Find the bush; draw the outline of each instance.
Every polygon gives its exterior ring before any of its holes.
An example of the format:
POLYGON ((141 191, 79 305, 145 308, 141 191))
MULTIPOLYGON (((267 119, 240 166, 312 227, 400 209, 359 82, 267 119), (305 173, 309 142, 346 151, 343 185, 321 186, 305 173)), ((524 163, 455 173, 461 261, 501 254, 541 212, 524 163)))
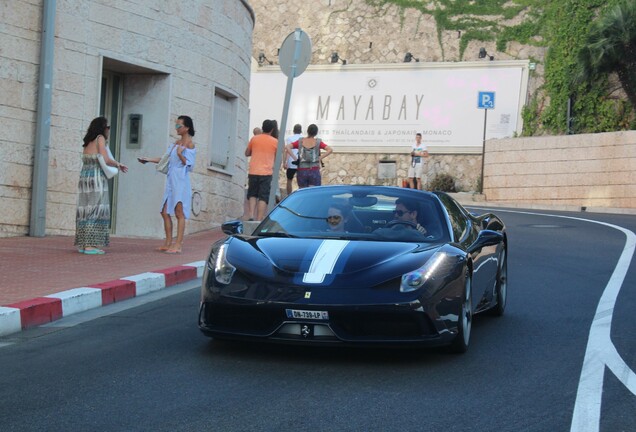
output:
POLYGON ((456 192, 455 184, 455 180, 451 175, 443 173, 438 173, 433 179, 430 184, 430 190, 435 191, 452 192, 456 192))

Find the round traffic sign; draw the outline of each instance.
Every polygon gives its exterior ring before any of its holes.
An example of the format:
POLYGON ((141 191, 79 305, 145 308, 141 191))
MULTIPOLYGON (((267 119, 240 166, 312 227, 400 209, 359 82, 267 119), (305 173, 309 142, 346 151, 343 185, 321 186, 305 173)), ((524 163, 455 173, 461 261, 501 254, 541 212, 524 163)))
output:
POLYGON ((312 46, 309 36, 302 29, 296 29, 294 32, 290 33, 282 43, 279 53, 279 64, 282 71, 286 76, 293 78, 302 74, 310 63, 312 46))

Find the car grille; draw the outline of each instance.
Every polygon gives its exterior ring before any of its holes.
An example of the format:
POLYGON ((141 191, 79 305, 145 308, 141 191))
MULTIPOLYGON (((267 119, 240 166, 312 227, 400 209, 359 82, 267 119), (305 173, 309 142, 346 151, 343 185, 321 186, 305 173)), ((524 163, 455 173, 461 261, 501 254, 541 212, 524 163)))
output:
POLYGON ((222 304, 209 303, 205 305, 203 319, 206 326, 212 329, 220 331, 242 332, 247 334, 264 336, 272 333, 281 323, 281 314, 280 309, 271 309, 261 306, 222 304))
MULTIPOLYGON (((337 337, 344 341, 409 341, 438 336, 436 329, 431 321, 425 313, 419 313, 409 309, 392 311, 373 309, 355 310, 350 308, 338 309, 329 308, 329 325, 337 337)), ((210 330, 222 332, 237 333, 254 336, 268 336, 274 333, 286 319, 283 310, 279 307, 269 307, 262 305, 246 305, 223 303, 206 303, 202 312, 203 326, 210 330)))
POLYGON ((437 332, 429 318, 424 314, 416 313, 412 311, 402 312, 387 312, 370 310, 366 311, 348 311, 330 312, 330 324, 335 333, 344 340, 407 340, 430 336, 436 336, 437 332))

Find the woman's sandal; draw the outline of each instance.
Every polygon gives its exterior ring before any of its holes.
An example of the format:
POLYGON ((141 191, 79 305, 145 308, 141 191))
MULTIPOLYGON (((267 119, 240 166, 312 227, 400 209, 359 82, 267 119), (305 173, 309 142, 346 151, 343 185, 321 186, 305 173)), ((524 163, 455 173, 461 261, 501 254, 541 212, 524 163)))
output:
POLYGON ((156 249, 156 250, 161 252, 165 252, 171 249, 172 248, 172 244, 171 246, 161 246, 156 249))
POLYGON ((101 255, 105 254, 105 251, 100 249, 84 249, 83 253, 87 255, 101 255))
POLYGON ((181 248, 171 248, 167 250, 163 253, 170 254, 181 254, 182 252, 181 248))

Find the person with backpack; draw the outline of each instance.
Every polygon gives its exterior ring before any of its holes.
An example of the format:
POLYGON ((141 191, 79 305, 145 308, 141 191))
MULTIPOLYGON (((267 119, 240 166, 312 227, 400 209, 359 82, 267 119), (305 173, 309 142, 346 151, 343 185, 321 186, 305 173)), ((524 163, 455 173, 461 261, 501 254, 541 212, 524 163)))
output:
POLYGON ((321 177, 320 170, 322 160, 333 152, 331 148, 319 138, 317 138, 318 128, 315 124, 310 124, 307 129, 307 136, 285 146, 287 156, 294 157, 293 149, 298 149, 297 170, 297 182, 299 189, 311 186, 321 186, 321 177), (326 151, 321 154, 321 150, 326 151))
MULTIPOLYGON (((292 192, 293 187, 292 182, 297 172, 298 151, 292 149, 293 157, 288 156, 285 158, 284 167, 286 171, 286 192, 289 196, 292 192)), ((290 144, 297 141, 302 138, 302 127, 299 123, 293 126, 293 135, 286 137, 286 144, 290 144)))

